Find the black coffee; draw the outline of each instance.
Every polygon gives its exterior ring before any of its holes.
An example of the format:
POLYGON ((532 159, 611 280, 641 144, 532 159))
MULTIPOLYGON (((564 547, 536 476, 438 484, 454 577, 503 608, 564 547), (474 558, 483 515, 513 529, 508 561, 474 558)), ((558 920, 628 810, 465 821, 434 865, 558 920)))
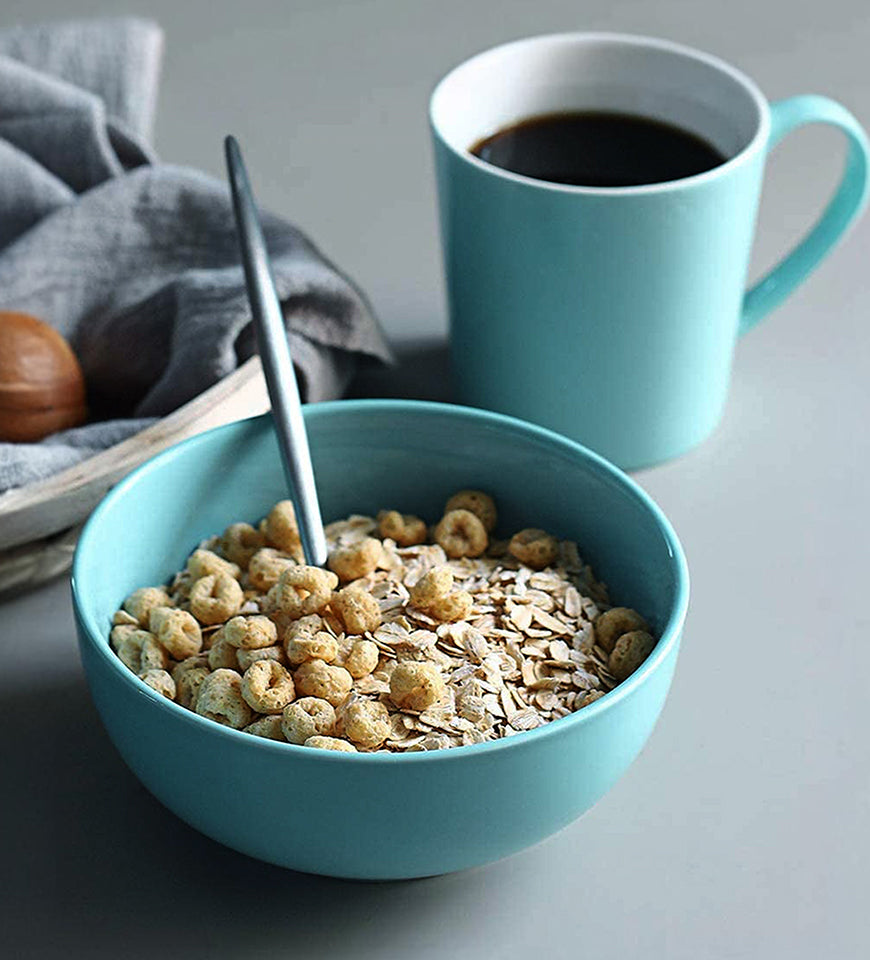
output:
POLYGON ((482 160, 504 169, 540 180, 588 187, 619 187, 666 182, 702 173, 723 163, 726 158, 708 142, 692 133, 665 122, 623 113, 590 111, 557 113, 532 117, 483 139, 471 146, 471 152, 482 160))

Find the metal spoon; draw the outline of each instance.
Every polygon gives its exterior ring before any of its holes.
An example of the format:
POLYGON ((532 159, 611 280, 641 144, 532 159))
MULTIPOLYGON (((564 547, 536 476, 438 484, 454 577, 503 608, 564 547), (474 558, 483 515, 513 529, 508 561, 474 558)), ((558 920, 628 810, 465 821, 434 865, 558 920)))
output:
POLYGON ((299 394, 282 313, 253 196, 239 145, 233 136, 227 136, 224 141, 226 162, 247 287, 259 351, 269 394, 282 462, 296 512, 304 555, 309 565, 323 566, 327 558, 327 548, 299 394))

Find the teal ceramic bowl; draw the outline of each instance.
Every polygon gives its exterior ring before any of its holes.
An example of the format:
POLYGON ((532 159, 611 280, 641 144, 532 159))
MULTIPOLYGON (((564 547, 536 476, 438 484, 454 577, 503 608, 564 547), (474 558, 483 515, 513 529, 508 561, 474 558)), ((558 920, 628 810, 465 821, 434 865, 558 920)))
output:
POLYGON ((121 664, 107 643, 112 614, 135 587, 166 581, 200 540, 238 519, 255 520, 287 494, 271 421, 263 417, 212 430, 159 454, 114 488, 92 515, 80 538, 74 564, 73 595, 82 659, 92 695, 108 733, 130 769, 164 806, 204 834, 247 855, 301 871, 350 878, 381 879, 435 875, 479 865, 510 855, 559 831, 600 799, 627 769, 651 733, 671 683, 688 599, 688 569, 677 537, 658 507, 628 477, 588 450, 553 433, 507 417, 454 406, 404 401, 350 401, 312 405, 304 410, 325 519, 389 507, 436 519, 448 495, 462 487, 483 488, 497 496, 502 531, 533 525, 579 541, 582 554, 609 585, 613 599, 642 611, 661 639, 644 665, 622 685, 582 711, 537 729, 492 743, 410 755, 334 753, 265 740, 217 725, 157 695, 121 664))

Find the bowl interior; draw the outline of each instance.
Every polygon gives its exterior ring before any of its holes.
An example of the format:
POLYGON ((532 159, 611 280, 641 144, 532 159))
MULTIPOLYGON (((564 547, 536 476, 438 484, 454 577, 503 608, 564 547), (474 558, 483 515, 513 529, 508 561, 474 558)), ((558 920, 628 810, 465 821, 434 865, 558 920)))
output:
MULTIPOLYGON (((667 521, 650 499, 623 474, 577 444, 546 431, 506 417, 453 406, 402 401, 343 401, 306 407, 305 412, 324 521, 391 508, 419 515, 433 523, 439 519, 446 498, 459 487, 478 487, 494 494, 500 511, 497 534, 508 535, 522 527, 535 526, 578 541, 581 554, 608 585, 614 602, 638 608, 660 635, 683 619, 686 599, 685 567, 680 547, 667 521)), ((160 454, 119 484, 93 515, 81 538, 74 571, 74 588, 79 612, 92 635, 106 647, 110 618, 127 594, 140 586, 164 582, 179 568, 199 541, 237 520, 255 522, 287 491, 270 418, 265 416, 212 430, 160 454)))

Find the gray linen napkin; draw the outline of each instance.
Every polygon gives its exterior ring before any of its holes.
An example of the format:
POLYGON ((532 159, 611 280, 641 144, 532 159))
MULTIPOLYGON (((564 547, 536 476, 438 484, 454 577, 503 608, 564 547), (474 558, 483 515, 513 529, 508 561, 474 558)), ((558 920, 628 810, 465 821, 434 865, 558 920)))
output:
MULTIPOLYGON (((180 406, 231 372, 254 352, 254 343, 227 185, 195 170, 158 163, 150 144, 163 38, 156 24, 136 19, 109 19, 0 31, 0 309, 29 312, 63 332, 75 348, 88 382, 90 405, 106 419, 30 444, 0 443, 0 492, 46 477, 114 444, 180 406)), ((390 351, 363 295, 296 227, 276 216, 263 213, 263 225, 304 399, 310 402, 340 397, 362 355, 388 361, 390 351)))

